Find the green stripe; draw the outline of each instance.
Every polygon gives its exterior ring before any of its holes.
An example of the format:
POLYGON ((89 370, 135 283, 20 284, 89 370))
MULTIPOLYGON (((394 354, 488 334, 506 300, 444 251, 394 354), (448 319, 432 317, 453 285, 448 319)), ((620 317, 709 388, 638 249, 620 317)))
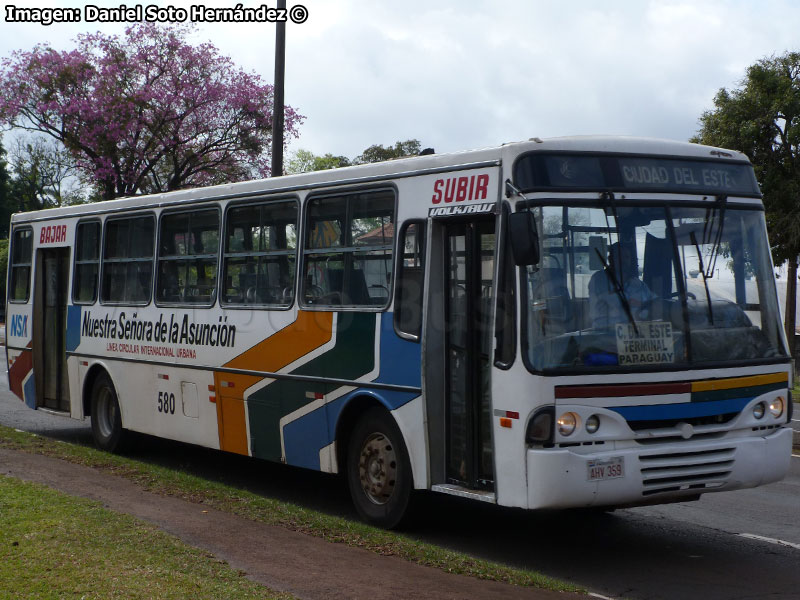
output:
POLYGON ((691 397, 691 402, 705 402, 747 397, 752 398, 771 391, 778 390, 787 390, 787 382, 777 382, 768 384, 727 389, 697 392, 692 392, 691 397))
MULTIPOLYGON (((280 419, 315 400, 306 396, 307 393, 330 393, 340 386, 334 384, 286 380, 277 380, 255 392, 248 398, 248 412, 252 455, 260 458, 277 461, 281 460, 280 429, 280 419)), ((336 315, 337 330, 335 347, 294 370, 290 374, 354 380, 372 371, 375 365, 375 355, 374 351, 376 324, 380 314, 347 312, 336 315)))

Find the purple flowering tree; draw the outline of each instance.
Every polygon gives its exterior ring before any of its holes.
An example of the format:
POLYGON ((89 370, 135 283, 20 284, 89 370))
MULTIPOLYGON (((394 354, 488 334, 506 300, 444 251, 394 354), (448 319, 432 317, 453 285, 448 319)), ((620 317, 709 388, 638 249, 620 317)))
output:
MULTIPOLYGON (((43 43, 29 51, 16 51, 0 66, 0 124, 45 133, 60 141, 71 155, 81 173, 93 182, 105 199, 150 192, 164 191, 269 175, 273 89, 256 74, 239 69, 210 43, 191 45, 186 38, 193 28, 183 25, 165 27, 152 24, 138 24, 128 28, 123 38, 96 33, 78 35, 74 51, 57 51, 43 43)), ((285 109, 285 138, 297 137, 303 117, 288 105, 285 109)))

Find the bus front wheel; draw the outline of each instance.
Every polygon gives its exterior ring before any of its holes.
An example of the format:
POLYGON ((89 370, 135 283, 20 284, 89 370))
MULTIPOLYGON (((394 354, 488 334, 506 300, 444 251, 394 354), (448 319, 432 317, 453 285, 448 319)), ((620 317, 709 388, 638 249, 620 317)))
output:
POLYGON ((92 405, 91 420, 92 432, 95 443, 100 449, 111 452, 118 452, 122 450, 125 439, 125 431, 122 426, 121 414, 117 395, 112 382, 105 372, 98 376, 93 385, 91 401, 92 405))
POLYGON ((350 436, 347 457, 347 477, 351 495, 359 515, 369 523, 389 529, 397 526, 406 514, 409 505, 413 483, 409 457, 400 431, 396 423, 384 409, 370 408, 359 420, 350 436))

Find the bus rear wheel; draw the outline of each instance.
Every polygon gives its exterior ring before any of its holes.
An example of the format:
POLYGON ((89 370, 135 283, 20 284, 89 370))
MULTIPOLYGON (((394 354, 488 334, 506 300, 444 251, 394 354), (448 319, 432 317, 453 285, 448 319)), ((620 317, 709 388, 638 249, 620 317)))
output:
POLYGON ((384 409, 371 408, 362 417, 356 425, 349 440, 347 458, 347 475, 350 492, 359 515, 369 523, 389 529, 398 526, 406 514, 409 506, 413 482, 409 458, 401 433, 396 423, 384 409))
POLYGON ((126 437, 126 433, 122 426, 121 414, 117 395, 114 386, 107 373, 102 373, 96 379, 92 388, 91 407, 91 422, 93 438, 98 448, 111 452, 120 452, 123 448, 126 437))

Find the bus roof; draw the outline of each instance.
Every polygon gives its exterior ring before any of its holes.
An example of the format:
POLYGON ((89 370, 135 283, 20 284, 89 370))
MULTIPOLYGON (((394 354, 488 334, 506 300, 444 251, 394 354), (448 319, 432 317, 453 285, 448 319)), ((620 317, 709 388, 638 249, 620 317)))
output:
POLYGON ((258 194, 290 193, 300 190, 317 189, 335 185, 354 184, 375 180, 396 178, 459 167, 501 165, 504 160, 509 166, 516 156, 532 151, 611 153, 693 157, 736 162, 749 162, 745 155, 736 151, 671 140, 622 136, 597 136, 534 138, 524 141, 507 143, 500 146, 452 153, 427 155, 306 173, 197 188, 190 188, 169 192, 121 198, 88 204, 67 206, 14 214, 11 219, 12 223, 104 212, 112 212, 195 202, 199 200, 220 200, 258 194))

